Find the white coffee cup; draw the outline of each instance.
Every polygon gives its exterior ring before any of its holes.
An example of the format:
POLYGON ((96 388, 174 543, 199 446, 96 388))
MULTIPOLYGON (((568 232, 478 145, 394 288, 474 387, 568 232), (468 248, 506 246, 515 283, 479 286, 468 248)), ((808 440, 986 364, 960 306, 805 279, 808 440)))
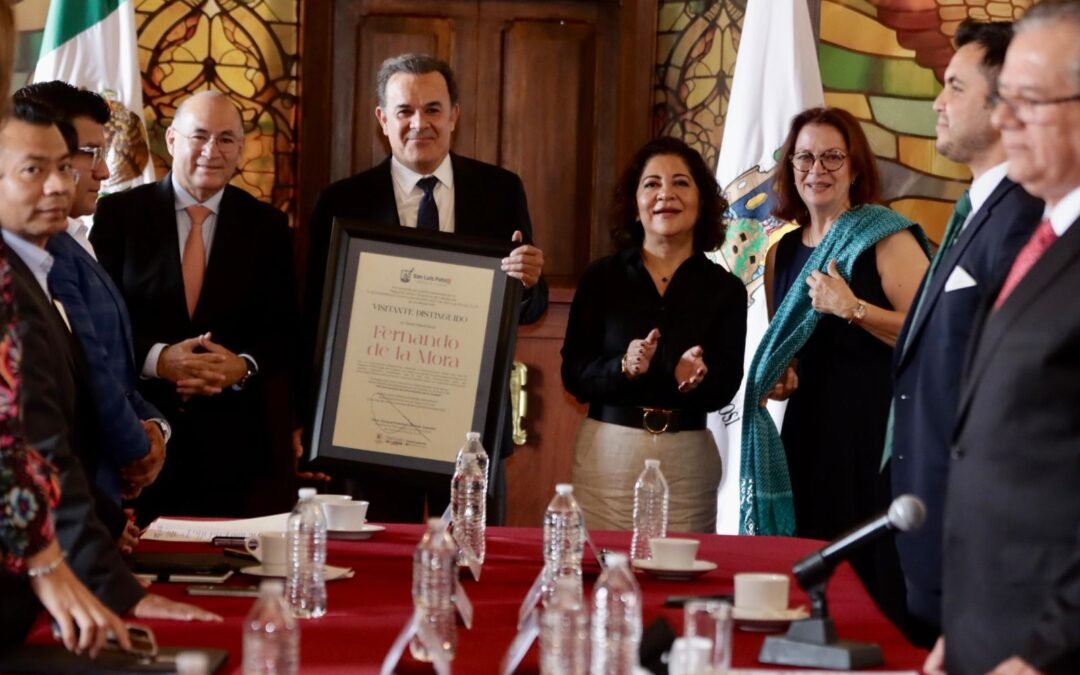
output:
POLYGON ((666 538, 650 538, 650 546, 652 553, 652 562, 658 567, 673 569, 692 569, 700 542, 696 539, 680 538, 666 538))
POLYGON ((763 611, 783 611, 788 609, 790 582, 788 575, 773 573, 736 573, 734 577, 735 607, 740 610, 763 611))
POLYGON ((287 560, 287 540, 284 532, 262 532, 256 537, 251 537, 245 541, 245 549, 258 560, 266 568, 282 568, 286 566, 287 560))
POLYGON ((337 502, 323 502, 323 508, 327 523, 327 529, 331 531, 357 531, 363 529, 366 522, 366 513, 370 502, 364 501, 341 501, 337 502))

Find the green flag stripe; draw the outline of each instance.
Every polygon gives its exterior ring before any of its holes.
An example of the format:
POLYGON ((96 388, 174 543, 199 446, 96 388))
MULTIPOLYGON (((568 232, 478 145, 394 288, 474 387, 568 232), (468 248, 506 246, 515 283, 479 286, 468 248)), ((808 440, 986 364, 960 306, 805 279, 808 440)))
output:
POLYGON ((42 55, 48 53, 105 18, 127 0, 52 0, 48 11, 42 44, 42 55))

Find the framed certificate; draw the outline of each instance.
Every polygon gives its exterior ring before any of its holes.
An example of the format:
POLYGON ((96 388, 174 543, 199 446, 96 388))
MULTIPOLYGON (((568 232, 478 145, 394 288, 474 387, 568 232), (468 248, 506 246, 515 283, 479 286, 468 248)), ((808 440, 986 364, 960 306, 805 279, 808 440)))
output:
POLYGON ((468 431, 480 431, 486 448, 493 448, 504 433, 505 415, 499 414, 508 401, 508 385, 522 291, 521 284, 501 271, 501 261, 513 247, 461 235, 368 225, 355 220, 334 220, 317 344, 315 376, 316 405, 309 454, 315 468, 350 471, 362 464, 377 464, 452 475, 456 455, 468 431))

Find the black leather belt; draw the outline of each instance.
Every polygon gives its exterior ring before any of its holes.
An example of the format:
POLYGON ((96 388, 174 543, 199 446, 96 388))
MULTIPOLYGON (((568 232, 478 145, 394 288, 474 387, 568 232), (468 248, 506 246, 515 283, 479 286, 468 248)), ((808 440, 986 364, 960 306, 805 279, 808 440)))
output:
POLYGON ((642 429, 654 434, 702 430, 706 428, 706 413, 672 409, 591 404, 587 416, 596 420, 628 427, 642 429))

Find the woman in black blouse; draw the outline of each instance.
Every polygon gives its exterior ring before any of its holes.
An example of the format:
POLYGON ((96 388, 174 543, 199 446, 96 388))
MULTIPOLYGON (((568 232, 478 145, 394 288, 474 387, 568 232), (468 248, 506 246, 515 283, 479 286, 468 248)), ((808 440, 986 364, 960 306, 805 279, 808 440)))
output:
POLYGON ((716 496, 722 464, 713 437, 705 427, 706 414, 727 404, 737 392, 742 375, 747 299, 743 283, 704 256, 722 242, 725 203, 711 171, 698 153, 679 140, 665 137, 652 140, 638 151, 616 188, 612 234, 619 253, 591 263, 581 278, 571 309, 563 351, 562 376, 565 388, 580 401, 589 404, 588 416, 577 433, 572 472, 575 494, 592 529, 632 529, 633 485, 647 458, 659 459, 670 489, 669 530, 691 532, 715 532, 716 496))

